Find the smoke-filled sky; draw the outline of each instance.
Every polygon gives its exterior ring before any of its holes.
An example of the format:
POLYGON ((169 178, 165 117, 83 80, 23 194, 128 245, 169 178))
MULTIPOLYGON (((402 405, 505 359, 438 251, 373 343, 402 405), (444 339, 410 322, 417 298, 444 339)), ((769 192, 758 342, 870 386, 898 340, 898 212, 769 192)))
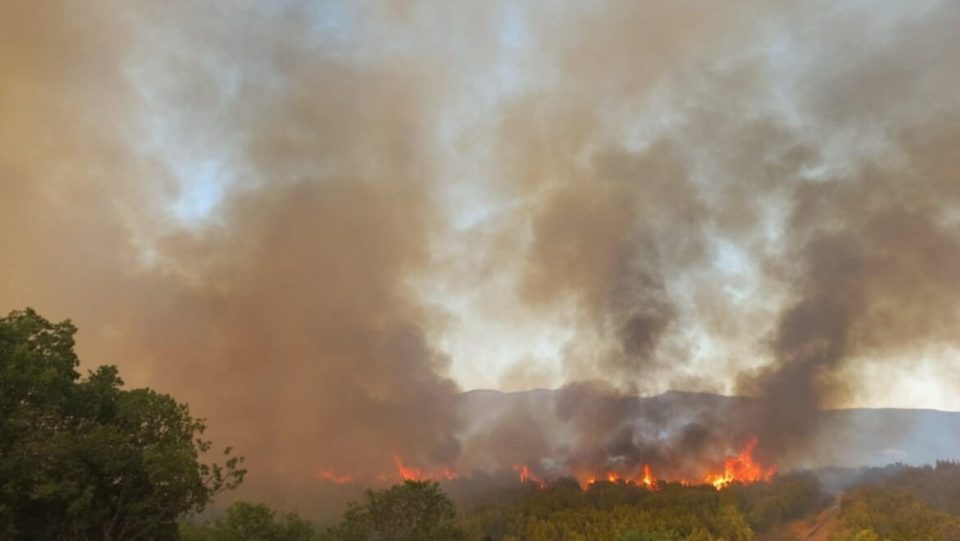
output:
POLYGON ((186 401, 221 434, 282 469, 327 464, 351 471, 396 452, 424 464, 447 464, 462 454, 454 405, 458 389, 527 389, 590 380, 645 395, 676 389, 752 395, 762 400, 785 445, 809 429, 808 412, 828 406, 895 406, 960 410, 960 29, 960 4, 953 2, 686 2, 164 2, 11 0, 0 5, 0 312, 32 305, 50 319, 73 318, 86 364, 116 363, 128 384, 152 386, 186 401))

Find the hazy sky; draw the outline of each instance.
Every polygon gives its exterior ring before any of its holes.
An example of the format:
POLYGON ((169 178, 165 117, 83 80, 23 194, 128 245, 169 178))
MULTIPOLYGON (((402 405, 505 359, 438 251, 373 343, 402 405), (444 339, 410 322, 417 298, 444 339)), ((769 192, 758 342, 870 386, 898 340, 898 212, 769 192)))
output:
MULTIPOLYGON (((824 390, 823 406, 960 407, 960 160, 960 8, 952 2, 202 2, 103 2, 7 2, 0 10, 0 69, 4 70, 0 134, 0 309, 34 306, 51 318, 74 318, 86 363, 117 362, 126 380, 199 398, 205 377, 251 410, 289 400, 315 405, 301 382, 345 377, 342 372, 378 374, 411 348, 424 351, 414 383, 511 390, 555 386, 595 378, 648 395, 672 388, 741 394, 766 383, 764 367, 784 366, 822 345, 829 359, 800 360, 802 379, 824 390), (400 347, 375 345, 394 328, 413 329, 400 347), (276 392, 243 399, 265 379, 276 392)), ((371 396, 391 396, 390 383, 369 383, 371 396)), ((196 398, 200 407, 219 412, 209 399, 196 398)))

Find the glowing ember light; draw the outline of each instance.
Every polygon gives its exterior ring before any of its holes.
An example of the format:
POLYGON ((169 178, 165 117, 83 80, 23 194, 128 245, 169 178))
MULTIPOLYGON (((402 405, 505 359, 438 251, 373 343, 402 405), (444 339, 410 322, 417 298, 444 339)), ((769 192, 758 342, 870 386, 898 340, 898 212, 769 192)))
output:
MULTIPOLYGON (((393 455, 393 459, 398 474, 401 479, 407 481, 421 481, 433 479, 452 480, 458 477, 457 473, 449 467, 441 467, 428 472, 418 468, 406 465, 398 455, 393 455)), ((381 477, 381 480, 388 480, 381 477)))
POLYGON ((537 484, 539 488, 543 489, 546 485, 544 480, 531 471, 527 465, 518 465, 514 464, 513 469, 518 473, 521 484, 529 482, 537 484))
POLYGON ((394 460, 399 476, 406 481, 421 481, 424 477, 422 472, 420 469, 406 466, 398 456, 394 455, 394 460))
POLYGON ((330 469, 324 469, 319 472, 319 478, 332 482, 336 484, 347 484, 353 482, 353 477, 346 475, 340 475, 330 469))
POLYGON ((705 478, 706 483, 711 484, 718 489, 724 488, 735 482, 746 483, 750 482, 769 481, 776 472, 775 466, 765 468, 753 460, 752 454, 758 439, 754 437, 749 440, 741 453, 734 457, 726 458, 723 473, 708 473, 705 478))

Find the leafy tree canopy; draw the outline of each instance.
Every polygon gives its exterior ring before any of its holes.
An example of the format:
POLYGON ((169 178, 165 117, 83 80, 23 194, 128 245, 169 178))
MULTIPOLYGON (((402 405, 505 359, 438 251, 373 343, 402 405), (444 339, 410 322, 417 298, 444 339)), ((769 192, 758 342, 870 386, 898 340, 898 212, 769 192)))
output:
POLYGON ((262 504, 254 504, 242 501, 235 503, 228 509, 223 517, 210 524, 198 525, 185 522, 181 524, 180 533, 182 541, 310 541, 318 538, 311 524, 293 513, 280 516, 273 510, 262 504))
POLYGON ((405 481, 404 483, 380 490, 368 490, 362 502, 351 502, 342 522, 326 532, 325 537, 328 541, 454 541, 465 537, 455 524, 456 510, 454 503, 440 489, 435 481, 405 481))
POLYGON ((115 366, 102 366, 82 378, 77 370, 79 362, 74 350, 75 327, 68 321, 53 324, 29 309, 0 318, 0 538, 16 540, 177 539, 177 516, 202 510, 215 494, 240 484, 245 472, 229 448, 224 451, 224 464, 201 462, 202 455, 211 450, 211 443, 201 437, 206 426, 172 397, 146 389, 125 390, 115 366))

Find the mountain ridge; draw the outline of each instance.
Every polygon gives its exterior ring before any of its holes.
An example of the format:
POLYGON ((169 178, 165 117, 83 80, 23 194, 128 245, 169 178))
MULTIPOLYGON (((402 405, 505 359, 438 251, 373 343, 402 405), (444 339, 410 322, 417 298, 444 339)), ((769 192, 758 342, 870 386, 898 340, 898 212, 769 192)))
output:
MULTIPOLYGON (((675 428, 685 424, 726 422, 735 427, 747 423, 762 405, 749 397, 672 390, 652 396, 613 394, 598 387, 584 386, 575 388, 546 389, 542 388, 519 391, 500 391, 493 389, 475 389, 461 393, 460 411, 467 424, 473 426, 492 426, 506 419, 519 423, 532 423, 545 433, 560 433, 570 422, 583 422, 577 417, 620 415, 623 422, 644 430, 644 418, 655 418, 658 425, 675 428)), ((778 465, 789 468, 881 466, 898 462, 914 465, 931 464, 939 460, 957 460, 960 456, 960 412, 923 408, 854 408, 823 409, 815 420, 813 433, 782 456, 778 465)), ((483 428, 473 428, 479 434, 483 428)))

